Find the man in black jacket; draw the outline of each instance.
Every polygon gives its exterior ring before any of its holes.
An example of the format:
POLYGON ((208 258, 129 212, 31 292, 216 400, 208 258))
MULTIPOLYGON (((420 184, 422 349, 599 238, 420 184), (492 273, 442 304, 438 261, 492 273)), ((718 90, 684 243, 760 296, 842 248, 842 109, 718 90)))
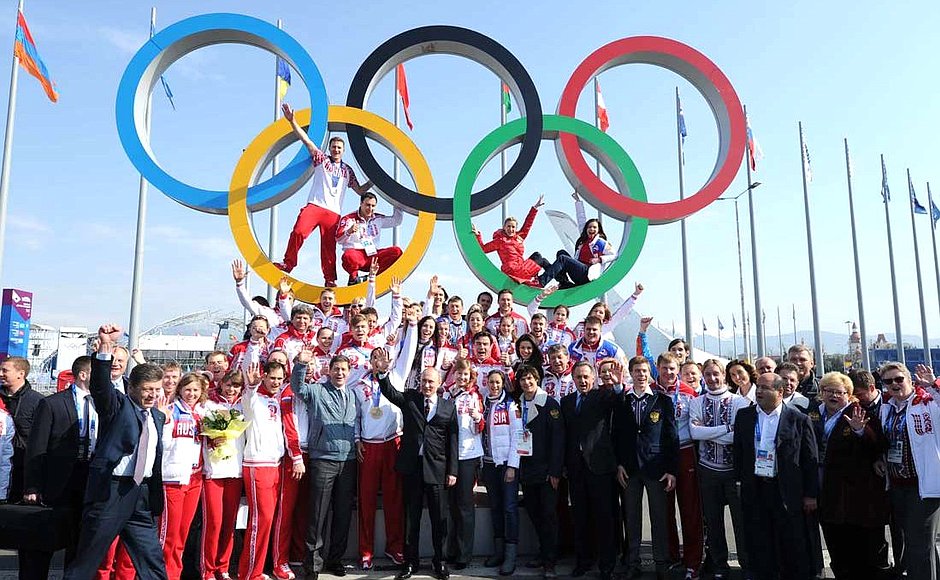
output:
POLYGON ((628 518, 627 525, 629 570, 626 577, 635 578, 640 575, 640 545, 642 530, 642 498, 646 490, 652 536, 653 553, 658 580, 665 578, 668 561, 668 533, 666 525, 666 500, 668 492, 675 488, 678 467, 679 445, 672 399, 662 391, 650 389, 651 378, 649 362, 642 355, 631 359, 628 366, 633 382, 633 389, 626 397, 625 404, 617 407, 614 414, 614 436, 618 464, 617 475, 620 484, 626 489, 628 518))
MULTIPOLYGON (((98 419, 89 387, 92 360, 90 356, 79 356, 71 365, 74 383, 67 388, 41 400, 37 408, 26 451, 24 501, 27 503, 69 508, 72 516, 70 538, 66 546, 65 561, 66 566, 74 560, 91 455, 94 451, 98 427, 98 419)), ((19 557, 21 571, 26 570, 29 578, 47 578, 52 551, 21 551, 19 557)))
POLYGON ((110 383, 111 353, 122 332, 119 326, 105 324, 99 330, 99 345, 97 354, 92 362, 90 389, 100 423, 95 452, 90 464, 77 556, 66 569, 64 579, 85 580, 93 577, 114 539, 120 536, 141 580, 163 580, 167 578, 166 568, 157 535, 155 520, 163 511, 162 463, 162 434, 166 416, 156 408, 157 397, 162 391, 162 370, 154 364, 139 364, 132 371, 126 394, 120 392, 110 383))
POLYGON ((403 476, 403 483, 406 517, 405 564, 396 578, 403 580, 411 577, 419 564, 419 547, 422 500, 427 500, 432 535, 434 575, 440 580, 449 579, 449 570, 443 560, 443 542, 447 531, 445 486, 452 487, 456 483, 458 467, 458 423, 454 401, 439 396, 440 376, 436 368, 428 368, 422 372, 417 390, 398 391, 388 379, 389 359, 383 348, 371 356, 372 371, 378 378, 382 395, 403 411, 403 432, 396 468, 403 476))
MULTIPOLYGON (((577 544, 577 563, 570 576, 583 577, 593 566, 595 545, 598 549, 600 574, 602 580, 611 578, 616 559, 617 543, 611 506, 613 502, 616 468, 617 464, 611 437, 611 411, 621 400, 622 385, 618 383, 613 390, 600 390, 596 388, 594 367, 584 360, 573 366, 572 375, 577 390, 561 399, 561 407, 566 434, 565 461, 568 477, 577 544)), ((615 361, 615 375, 619 377, 623 370, 615 361)))
POLYGON ((558 539, 557 492, 562 472, 564 457, 564 426, 559 405, 555 399, 539 387, 540 375, 535 367, 524 364, 516 369, 514 378, 516 387, 522 394, 519 413, 522 420, 523 431, 517 438, 517 451, 521 457, 518 478, 521 485, 526 510, 538 536, 540 548, 540 558, 529 563, 528 567, 543 566, 543 578, 554 578, 558 539))
POLYGON ((13 503, 21 501, 23 493, 26 448, 36 409, 43 396, 32 389, 26 378, 30 370, 29 362, 25 358, 13 356, 4 360, 0 367, 0 398, 13 419, 15 428, 14 451, 11 462, 10 484, 6 501, 13 503))
POLYGON ((804 514, 815 512, 818 493, 817 443, 810 419, 798 410, 782 403, 785 380, 779 375, 768 373, 759 377, 756 389, 757 405, 740 410, 736 416, 733 448, 736 476, 741 485, 742 504, 746 506, 745 513, 748 550, 755 580, 795 579, 802 580, 811 577, 810 551, 807 542, 804 514))

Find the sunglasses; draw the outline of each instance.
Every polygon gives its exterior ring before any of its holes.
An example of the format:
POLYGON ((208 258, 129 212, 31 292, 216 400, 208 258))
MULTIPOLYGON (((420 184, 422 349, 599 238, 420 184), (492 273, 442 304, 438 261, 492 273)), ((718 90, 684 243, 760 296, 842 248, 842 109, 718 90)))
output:
POLYGON ((901 384, 905 381, 905 377, 903 375, 890 378, 882 378, 882 382, 886 385, 895 384, 901 384))

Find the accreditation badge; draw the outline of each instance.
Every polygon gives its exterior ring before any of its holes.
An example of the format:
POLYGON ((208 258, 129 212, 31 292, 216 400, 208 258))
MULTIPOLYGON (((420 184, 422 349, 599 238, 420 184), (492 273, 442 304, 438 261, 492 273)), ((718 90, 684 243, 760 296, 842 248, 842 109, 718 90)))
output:
POLYGON ((531 456, 533 452, 533 437, 531 431, 525 429, 517 431, 517 454, 521 456, 531 456))
POLYGON ((377 254, 377 250, 373 239, 369 238, 362 239, 363 248, 367 256, 373 256, 377 254))
POLYGON ((760 477, 771 478, 776 476, 775 461, 775 449, 764 449, 758 448, 755 460, 755 475, 760 477))

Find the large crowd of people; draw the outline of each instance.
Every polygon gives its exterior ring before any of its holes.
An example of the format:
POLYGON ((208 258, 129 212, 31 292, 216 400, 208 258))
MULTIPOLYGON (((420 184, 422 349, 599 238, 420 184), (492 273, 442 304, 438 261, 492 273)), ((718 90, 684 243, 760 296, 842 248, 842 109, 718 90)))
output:
MULTIPOLYGON (((575 564, 565 575, 580 578, 597 567, 601 578, 612 578, 618 558, 627 579, 641 574, 640 546, 644 522, 649 525, 656 576, 728 578, 730 573, 725 507, 729 511, 738 563, 745 579, 816 578, 823 570, 822 537, 836 578, 936 578, 938 516, 940 508, 940 392, 930 369, 889 363, 876 372, 828 373, 817 379, 812 351, 801 344, 791 347, 785 360, 692 362, 688 345, 676 338, 664 353, 651 354, 644 317, 631 354, 609 332, 634 307, 643 285, 615 312, 599 301, 584 320, 572 325, 568 308, 538 309, 549 288, 523 314, 515 310, 511 290, 492 295, 483 291, 468 308, 433 279, 423 300, 408 299, 394 280, 388 317, 376 311, 372 286, 379 266, 372 261, 368 295, 340 309, 330 288, 312 305, 295 302, 285 280, 274 307, 244 291, 245 265, 232 263, 237 294, 253 314, 243 342, 206 356, 205 368, 184 373, 178 364, 151 365, 134 352, 136 366, 127 374, 129 352, 117 343, 122 331, 112 324, 101 325, 95 352, 73 361, 74 383, 46 398, 27 384, 28 362, 15 356, 0 364, 0 499, 71 508, 65 578, 181 578, 186 542, 200 506, 199 573, 207 579, 345 575, 351 519, 358 517, 358 568, 370 570, 376 558, 376 516, 380 496, 385 530, 384 554, 406 579, 418 570, 423 505, 427 505, 434 577, 442 578, 477 561, 508 577, 520 566, 540 568, 545 578, 556 577, 559 555, 569 549, 575 564), (491 520, 492 553, 474 553, 478 486, 484 486, 491 520), (520 561, 521 510, 532 524, 537 551, 520 561), (247 502, 247 527, 237 563, 232 560, 237 512, 247 502)), ((19 553, 21 578, 46 578, 52 552, 23 549, 19 553)))

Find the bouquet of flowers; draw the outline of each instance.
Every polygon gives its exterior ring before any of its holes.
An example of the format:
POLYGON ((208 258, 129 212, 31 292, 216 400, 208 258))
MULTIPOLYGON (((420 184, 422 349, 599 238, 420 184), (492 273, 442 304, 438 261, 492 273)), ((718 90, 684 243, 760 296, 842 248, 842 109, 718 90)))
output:
POLYGON ((223 409, 208 412, 201 421, 201 434, 209 438, 211 449, 209 453, 210 461, 221 461, 229 459, 237 452, 233 442, 246 430, 249 424, 242 412, 235 409, 227 410, 223 409))

